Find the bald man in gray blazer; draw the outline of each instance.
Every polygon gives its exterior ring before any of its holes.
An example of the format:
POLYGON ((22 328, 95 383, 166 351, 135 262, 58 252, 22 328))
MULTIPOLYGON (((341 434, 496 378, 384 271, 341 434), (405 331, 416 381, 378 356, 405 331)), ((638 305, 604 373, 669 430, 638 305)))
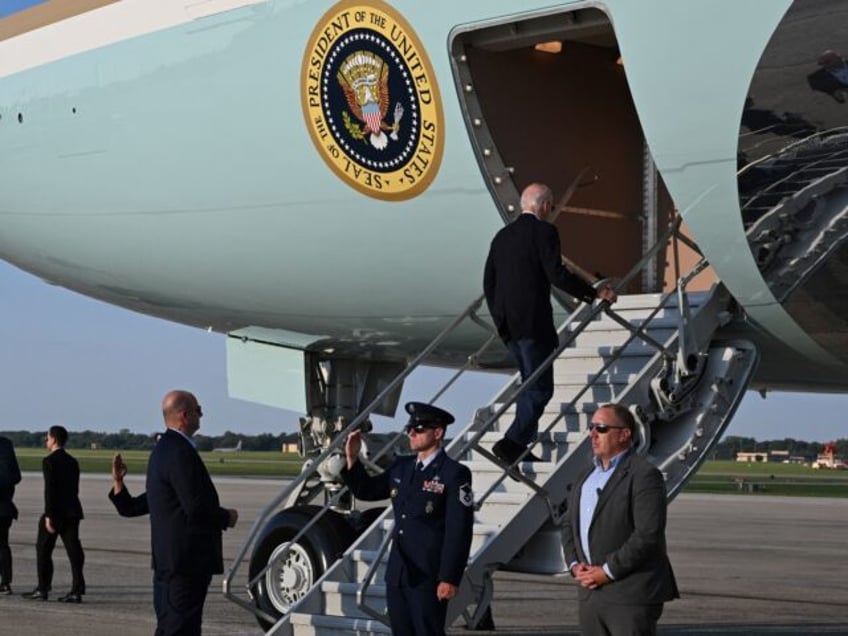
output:
POLYGON ((676 581, 667 555, 665 533, 667 497, 663 476, 654 466, 633 451, 634 417, 621 405, 607 404, 598 409, 593 416, 590 429, 594 459, 593 468, 585 473, 570 494, 563 536, 566 560, 570 571, 580 586, 578 591, 580 628, 584 635, 601 636, 638 635, 653 636, 665 602, 679 597, 676 581))

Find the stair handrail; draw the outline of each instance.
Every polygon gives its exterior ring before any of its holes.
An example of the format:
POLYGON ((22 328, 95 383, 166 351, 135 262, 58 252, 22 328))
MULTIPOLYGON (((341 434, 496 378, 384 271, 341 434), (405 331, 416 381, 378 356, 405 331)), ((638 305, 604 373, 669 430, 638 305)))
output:
MULTIPOLYGON (((475 323, 491 330, 492 328, 475 314, 482 304, 484 296, 480 294, 458 315, 427 345, 406 366, 345 428, 337 434, 333 440, 311 464, 284 487, 279 494, 261 510, 222 580, 223 595, 238 605, 263 619, 272 623, 279 620, 258 607, 236 596, 232 590, 232 582, 238 569, 245 559, 247 552, 274 511, 284 501, 305 481, 316 473, 322 462, 341 449, 349 433, 357 429, 365 420, 445 339, 470 315, 475 323)), ((287 541, 288 546, 292 546, 309 531, 330 508, 337 503, 347 489, 342 488, 324 503, 323 507, 294 537, 287 541)), ((269 563, 246 583, 247 590, 252 589, 269 568, 269 563)), ((388 444, 375 456, 375 460, 386 453, 393 444, 388 444)), ((282 617, 290 614, 301 601, 296 601, 282 617)), ((474 362, 470 355, 463 368, 465 368, 474 362)), ((396 442, 403 435, 399 432, 391 441, 396 442)), ((278 559, 288 553, 286 548, 278 555, 278 559)), ((494 339, 491 335, 484 345, 488 346, 494 339)), ((482 346, 475 354, 479 355, 483 350, 482 346)))
MULTIPOLYGON (((279 620, 259 608, 235 596, 232 591, 232 581, 247 552, 271 514, 298 486, 315 473, 322 462, 341 449, 348 434, 357 429, 381 402, 404 380, 467 318, 492 332, 485 342, 429 401, 434 402, 458 379, 497 338, 493 328, 476 314, 485 296, 481 295, 476 298, 419 353, 406 366, 333 440, 316 459, 281 491, 259 514, 224 578, 222 584, 225 596, 240 606, 268 621, 283 620, 297 609, 303 599, 294 602, 279 620)), ((507 466, 487 450, 477 446, 480 439, 526 389, 538 379, 560 354, 602 311, 612 316, 617 316, 605 300, 593 305, 581 303, 560 328, 561 333, 579 318, 581 322, 531 376, 514 391, 506 402, 466 441, 456 437, 447 450, 455 457, 466 452, 472 447, 486 458, 505 469, 502 475, 476 503, 477 510, 495 488, 509 475, 517 476, 547 500, 553 517, 556 513, 545 490, 516 470, 515 466, 532 450, 533 446, 528 447, 516 461, 507 466)), ((676 215, 663 235, 613 288, 617 293, 624 288, 659 251, 671 237, 677 237, 682 216, 676 215)), ((347 490, 343 488, 326 500, 324 507, 287 543, 290 547, 311 530, 321 517, 336 504, 347 490)), ((393 450, 404 434, 401 430, 373 457, 372 462, 393 450)), ((247 582, 246 586, 249 591, 267 571, 269 564, 247 582)), ((377 568, 371 567, 363 583, 366 589, 377 568)), ((630 338, 641 337, 651 340, 643 331, 644 323, 630 338)), ((648 343, 664 352, 663 346, 654 341, 648 343)), ((386 622, 379 616, 362 607, 380 621, 386 622)), ((546 433, 558 422, 558 418, 546 429, 546 433)), ((504 393, 514 387, 514 381, 505 389, 504 393)), ((610 359, 600 373, 613 363, 610 359)), ((589 389, 587 384, 579 395, 589 389)))
MULTIPOLYGON (((565 347, 602 311, 610 311, 609 305, 606 301, 602 301, 591 309, 571 335, 545 363, 550 364, 565 347)), ((314 463, 318 464, 331 454, 332 447, 341 447, 341 440, 358 425, 357 419, 361 421, 369 414, 372 407, 376 407, 382 400, 383 395, 379 396, 365 409, 336 437, 331 445, 314 463)), ((469 356, 465 366, 452 376, 430 401, 431 404, 448 389, 467 368, 468 364, 496 340, 496 335, 492 334, 485 342, 476 353, 469 356)), ((288 541, 288 545, 293 545, 315 525, 320 517, 342 496, 346 489, 342 489, 334 495, 316 515, 293 538, 288 541)), ((509 474, 516 476, 542 496, 546 496, 546 492, 539 485, 513 469, 520 459, 508 466, 496 484, 498 484, 509 474)), ((487 324, 476 317, 476 310, 482 303, 483 297, 479 296, 469 307, 451 326, 456 327, 465 317, 470 316, 478 324, 487 324)), ((405 435, 401 430, 393 436, 388 443, 384 445, 372 459, 372 461, 378 459, 395 447, 397 443, 405 435)), ((454 457, 463 452, 479 439, 486 430, 484 425, 483 430, 479 431, 470 442, 465 444, 457 451, 452 443, 449 449, 454 457)), ((375 611, 358 596, 357 603, 361 609, 379 620, 383 620, 384 615, 375 611)), ((412 362, 408 365, 407 370, 411 373, 410 367, 417 366, 425 356, 432 352, 438 344, 434 342, 412 362)), ((623 288, 640 270, 642 266, 634 266, 616 287, 616 290, 623 288)), ((532 375, 501 409, 506 410, 534 379, 532 375)), ((371 567, 363 579, 360 590, 369 587, 377 567, 371 567)), ((656 254, 662 244, 659 240, 657 245, 644 255, 640 263, 646 262, 656 254)), ((503 463, 487 450, 479 448, 476 449, 495 463, 503 467, 503 463)), ((252 587, 267 570, 268 565, 248 582, 248 588, 252 587)), ((672 234, 679 225, 679 218, 670 225, 667 235, 672 234)), ((565 322, 566 326, 581 315, 580 308, 565 322)), ((542 366, 535 373, 536 377, 540 376, 546 366, 544 362, 542 366)), ((285 498, 281 496, 272 504, 275 508, 285 498)), ((285 614, 289 614, 296 610, 297 602, 285 614)), ((396 380, 404 379, 408 373, 400 375, 396 380)), ((391 385, 383 392, 387 392, 395 387, 391 385)), ((496 418, 490 418, 489 427, 496 418)), ((474 506, 478 509, 481 501, 474 506)), ((522 457, 531 450, 527 449, 522 457)), ((249 605, 250 610, 256 609, 249 605)), ((487 497, 491 490, 486 492, 487 497)))
MULTIPOLYGON (((491 428, 494 423, 514 404, 518 397, 541 377, 559 356, 586 328, 602 311, 608 315, 620 318, 607 301, 602 300, 596 304, 582 303, 573 311, 557 331, 561 334, 579 319, 579 325, 569 330, 568 334, 534 372, 515 389, 518 373, 514 380, 494 401, 498 400, 509 391, 513 391, 485 421, 471 437, 458 443, 459 447, 455 450, 454 455, 461 455, 472 448, 488 460, 505 468, 504 473, 491 484, 475 505, 477 509, 500 485, 507 476, 518 479, 544 497, 552 511, 556 508, 550 502, 547 492, 515 468, 530 453, 538 441, 532 443, 508 466, 488 450, 479 446, 479 441, 491 428)), ((612 288, 617 294, 624 289, 659 252, 671 240, 681 234, 682 214, 675 214, 667 228, 654 244, 612 288)), ((627 343, 636 337, 643 337, 648 344, 659 349, 666 357, 674 357, 662 345, 645 334, 644 329, 652 317, 662 308, 660 304, 627 343)), ((597 379, 597 373, 596 378, 581 391, 572 403, 586 392, 597 379)), ((549 432, 562 416, 560 416, 543 432, 549 432)), ((615 360, 609 360, 600 373, 607 368, 615 360)), ((633 326, 621 319, 629 327, 633 326)))
POLYGON ((388 612, 380 612, 368 604, 366 598, 367 591, 370 587, 372 580, 375 575, 392 539, 392 532, 385 532, 384 536, 371 564, 363 578, 362 584, 357 588, 356 599, 357 607, 369 615, 383 623, 389 625, 389 620, 388 612))

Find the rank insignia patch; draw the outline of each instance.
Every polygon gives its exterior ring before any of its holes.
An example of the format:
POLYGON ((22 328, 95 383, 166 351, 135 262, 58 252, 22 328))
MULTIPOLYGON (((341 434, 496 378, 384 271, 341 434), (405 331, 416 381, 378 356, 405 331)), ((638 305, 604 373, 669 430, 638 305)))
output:
POLYGON ((303 113, 314 145, 326 163, 347 184, 372 197, 387 200, 411 199, 425 190, 438 172, 443 148, 443 119, 440 97, 434 73, 423 45, 405 19, 382 0, 342 0, 322 17, 311 35, 304 57, 301 79, 303 113))
POLYGON ((474 503, 473 496, 473 492, 470 483, 466 483, 461 486, 459 490, 459 499, 462 504, 467 507, 471 507, 474 503))

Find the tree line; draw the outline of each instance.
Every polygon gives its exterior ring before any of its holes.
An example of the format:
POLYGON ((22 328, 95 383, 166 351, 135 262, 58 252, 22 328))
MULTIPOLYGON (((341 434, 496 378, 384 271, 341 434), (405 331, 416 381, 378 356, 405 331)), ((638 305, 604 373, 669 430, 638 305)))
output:
MULTIPOLYGON (((108 433, 89 431, 69 431, 68 449, 84 449, 99 448, 113 450, 151 450, 155 443, 156 436, 163 431, 158 431, 148 434, 133 433, 127 429, 122 429, 115 433, 108 433)), ((199 451, 209 451, 215 448, 233 448, 241 441, 243 451, 280 451, 282 444, 296 442, 297 434, 274 434, 244 435, 227 431, 221 436, 207 436, 199 433, 193 436, 199 451)), ((44 447, 47 430, 34 432, 26 431, 10 431, 0 432, 0 435, 7 437, 16 448, 37 448, 44 447)))

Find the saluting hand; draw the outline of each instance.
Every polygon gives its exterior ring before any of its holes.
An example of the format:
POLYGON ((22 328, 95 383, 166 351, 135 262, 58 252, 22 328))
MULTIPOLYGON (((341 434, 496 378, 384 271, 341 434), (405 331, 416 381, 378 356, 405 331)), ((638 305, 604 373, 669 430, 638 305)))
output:
POLYGON ((352 468, 358 457, 361 447, 361 431, 358 429, 349 434, 346 440, 345 449, 347 464, 348 469, 352 468))

